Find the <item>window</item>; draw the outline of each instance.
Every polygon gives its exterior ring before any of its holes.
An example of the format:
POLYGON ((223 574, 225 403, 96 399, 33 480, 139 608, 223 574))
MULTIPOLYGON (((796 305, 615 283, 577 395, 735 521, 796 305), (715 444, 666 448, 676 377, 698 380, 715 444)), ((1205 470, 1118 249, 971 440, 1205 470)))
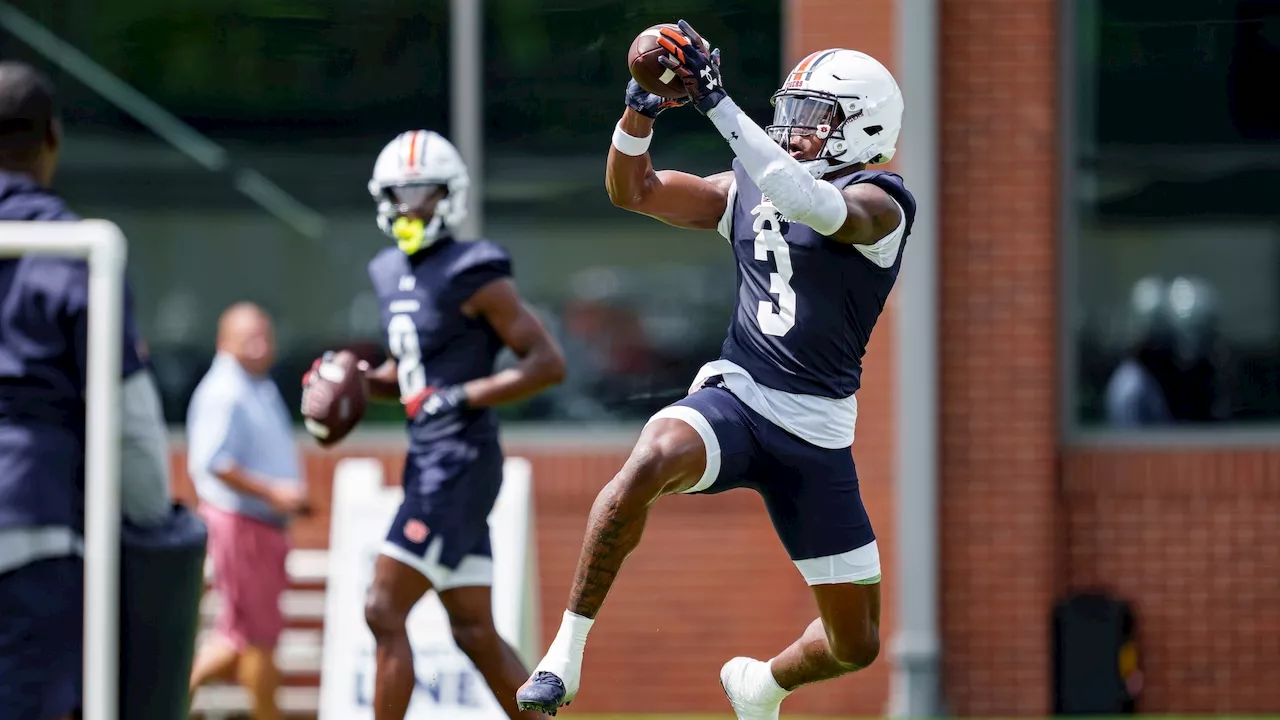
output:
POLYGON ((1273 101, 1280 72, 1280 5, 1266 0, 1165 0, 1161 2, 1089 0, 1071 5, 1076 17, 1072 204, 1067 210, 1073 233, 1066 240, 1074 270, 1068 283, 1075 421, 1083 428, 1230 425, 1272 423, 1280 418, 1280 172, 1280 105, 1273 101))

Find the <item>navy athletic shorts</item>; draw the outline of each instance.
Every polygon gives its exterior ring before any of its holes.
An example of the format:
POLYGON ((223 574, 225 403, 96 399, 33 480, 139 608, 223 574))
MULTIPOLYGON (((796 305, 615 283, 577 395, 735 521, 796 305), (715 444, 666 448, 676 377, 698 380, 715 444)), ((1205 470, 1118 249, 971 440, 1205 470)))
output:
POLYGON ((404 500, 388 532, 382 553, 419 570, 439 592, 456 587, 492 584, 492 555, 488 517, 494 506, 502 483, 504 458, 496 437, 479 441, 449 438, 435 441, 428 448, 412 450, 406 458, 403 477, 404 500))
POLYGON ((819 447, 789 433, 754 411, 728 390, 710 383, 660 411, 652 419, 673 418, 685 421, 701 434, 708 455, 704 477, 687 493, 714 494, 737 488, 751 488, 761 495, 782 545, 810 583, 871 581, 879 578, 880 568, 873 529, 860 496, 858 475, 850 448, 830 449, 819 447))

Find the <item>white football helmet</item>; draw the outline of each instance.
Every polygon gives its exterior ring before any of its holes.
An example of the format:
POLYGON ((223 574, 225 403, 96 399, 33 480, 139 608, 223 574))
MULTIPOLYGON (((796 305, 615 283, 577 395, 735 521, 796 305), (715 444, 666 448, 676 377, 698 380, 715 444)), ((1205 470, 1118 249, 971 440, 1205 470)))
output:
POLYGON ((817 158, 803 163, 814 176, 819 178, 857 163, 876 164, 888 162, 894 156, 904 105, 902 95, 892 74, 879 62, 865 53, 844 49, 827 49, 812 53, 795 66, 770 101, 775 109, 773 123, 765 129, 775 141, 789 149, 790 139, 795 135, 815 135, 824 141, 817 158))
POLYGON ((385 146, 377 158, 368 189, 378 206, 377 224, 382 231, 396 240, 401 249, 409 255, 432 244, 448 231, 455 231, 466 217, 469 180, 468 171, 457 149, 440 134, 427 130, 410 130, 402 133, 385 146), (441 187, 445 191, 428 218, 411 219, 405 216, 420 207, 441 187))

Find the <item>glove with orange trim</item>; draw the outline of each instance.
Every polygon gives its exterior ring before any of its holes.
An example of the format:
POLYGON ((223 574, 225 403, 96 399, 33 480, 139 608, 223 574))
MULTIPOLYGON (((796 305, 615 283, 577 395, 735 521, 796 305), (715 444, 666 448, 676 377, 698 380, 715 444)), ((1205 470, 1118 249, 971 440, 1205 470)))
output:
POLYGON ((679 20, 679 32, 668 27, 662 27, 657 43, 670 54, 658 58, 659 63, 679 76, 696 109, 705 115, 727 96, 722 83, 718 49, 706 52, 707 45, 701 36, 684 20, 679 20))

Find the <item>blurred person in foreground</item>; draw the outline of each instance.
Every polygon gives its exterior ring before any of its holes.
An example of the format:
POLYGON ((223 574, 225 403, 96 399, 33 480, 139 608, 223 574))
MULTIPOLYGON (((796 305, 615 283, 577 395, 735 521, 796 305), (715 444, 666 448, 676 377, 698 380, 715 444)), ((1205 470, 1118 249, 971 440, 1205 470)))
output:
POLYGON ((245 302, 229 306, 220 317, 215 358, 192 396, 187 419, 189 471, 200 499, 200 513, 209 527, 209 554, 213 564, 214 584, 223 600, 213 636, 200 649, 191 674, 191 692, 210 680, 233 677, 252 695, 254 720, 273 720, 279 717, 275 696, 280 681, 273 655, 285 621, 278 602, 288 583, 286 564, 289 547, 286 530, 290 518, 307 510, 307 494, 290 414, 269 372, 277 357, 271 320, 259 306, 245 302))
POLYGON ((607 160, 606 185, 614 204, 679 227, 716 231, 729 242, 738 267, 738 301, 720 357, 698 371, 687 396, 651 416, 626 464, 598 496, 593 506, 562 624, 549 649, 517 696, 520 706, 554 713, 578 693, 587 635, 627 556, 638 546, 650 508, 664 496, 682 493, 716 493, 748 486, 761 494, 782 544, 813 593, 819 615, 798 640, 767 662, 738 656, 721 667, 720 682, 737 716, 745 720, 777 719, 782 700, 799 687, 864 669, 878 657, 881 565, 874 533, 862 502, 852 452, 862 360, 871 332, 897 279, 916 204, 899 175, 867 168, 892 159, 904 104, 895 79, 877 60, 845 48, 822 50, 803 58, 774 97, 774 125, 761 129, 725 94, 717 55, 684 20, 678 30, 662 28, 663 64, 681 78, 688 93, 682 101, 655 97, 631 80, 607 160), (655 173, 648 152, 655 118, 664 110, 688 102, 709 119, 736 155, 732 170, 705 178, 669 170, 655 173))
MULTIPOLYGON (((0 257, 0 480, 0 716, 36 720, 72 717, 81 704, 82 674, 83 554, 85 431, 85 377, 91 359, 87 354, 88 268, 85 260, 51 256, 0 257)), ((51 188, 62 140, 52 83, 38 71, 22 63, 2 62, 0 66, 0 221, 75 221, 79 219, 51 188)), ((122 510, 126 523, 142 527, 162 527, 172 512, 166 431, 159 395, 136 326, 131 292, 126 283, 120 414, 122 510)))
MULTIPOLYGON (((416 682, 406 624, 410 611, 433 588, 449 617, 454 642, 472 661, 509 717, 531 720, 540 714, 517 711, 514 696, 528 669, 494 627, 492 613, 493 562, 488 519, 502 484, 504 463, 494 406, 526 399, 560 382, 565 374, 562 350, 517 291, 507 250, 489 240, 454 237, 465 217, 469 174, 457 150, 441 134, 415 129, 395 137, 378 155, 368 188, 378 206, 377 224, 397 245, 378 252, 367 268, 377 295, 390 352, 388 360, 376 369, 364 368, 371 397, 403 403, 410 443, 403 474, 404 499, 380 550, 366 602, 366 621, 377 643, 373 713, 375 720, 404 720, 416 682), (519 359, 513 366, 495 372, 496 359, 505 346, 519 359)), ((308 415, 308 398, 304 389, 303 414, 308 415)))
POLYGON ((1168 282, 1156 277, 1143 277, 1133 286, 1128 310, 1132 343, 1126 355, 1111 375, 1106 387, 1105 401, 1107 423, 1115 427, 1153 427, 1185 422, 1206 422, 1221 418, 1221 399, 1218 395, 1218 314, 1216 292, 1202 279, 1179 276, 1168 282))

